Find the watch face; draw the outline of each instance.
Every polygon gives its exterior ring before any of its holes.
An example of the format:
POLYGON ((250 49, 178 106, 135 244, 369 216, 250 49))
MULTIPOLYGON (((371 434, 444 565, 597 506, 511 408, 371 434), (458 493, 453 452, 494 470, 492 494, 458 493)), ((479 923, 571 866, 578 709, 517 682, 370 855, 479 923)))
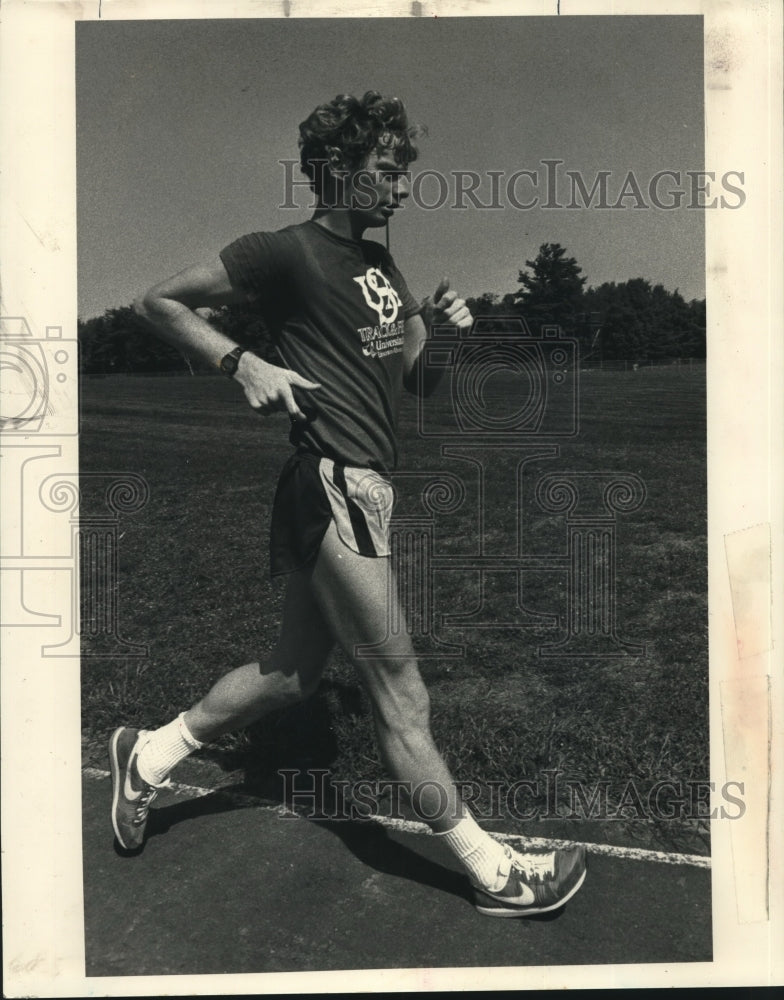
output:
POLYGON ((232 376, 236 371, 238 366, 239 356, 242 352, 235 350, 226 355, 221 359, 220 366, 221 370, 226 374, 232 376))

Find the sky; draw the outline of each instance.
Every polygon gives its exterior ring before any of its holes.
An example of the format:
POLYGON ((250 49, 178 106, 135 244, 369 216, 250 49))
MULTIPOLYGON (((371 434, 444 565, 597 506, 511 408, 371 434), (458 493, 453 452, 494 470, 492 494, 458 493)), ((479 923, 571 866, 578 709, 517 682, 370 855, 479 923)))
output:
MULTIPOLYGON (((131 302, 137 294, 193 263, 213 259, 224 245, 245 232, 278 228, 309 218, 309 192, 296 189, 297 208, 282 208, 286 195, 284 160, 297 159, 298 125, 315 106, 338 95, 374 89, 403 99, 413 120, 428 127, 412 172, 439 171, 447 178, 449 197, 443 207, 428 210, 409 202, 390 224, 391 251, 416 297, 432 293, 443 275, 463 296, 516 291, 519 272, 545 242, 560 242, 581 266, 589 286, 641 277, 692 298, 704 297, 704 209, 636 208, 633 196, 619 208, 546 208, 545 160, 559 160, 557 204, 570 202, 566 170, 579 171, 589 190, 599 171, 608 171, 609 202, 616 203, 628 171, 633 171, 648 205, 648 183, 661 170, 681 171, 681 185, 669 180, 661 188, 687 187, 686 170, 719 169, 704 162, 702 18, 688 16, 604 17, 362 18, 83 22, 76 25, 79 314, 82 319, 131 302), (498 209, 455 208, 455 170, 476 171, 483 179, 476 193, 483 205, 492 202, 490 170, 502 174, 498 209), (537 208, 517 209, 505 194, 508 178, 518 170, 538 170, 538 185, 522 178, 515 189, 519 203, 540 196, 537 208)), ((439 191, 432 176, 420 184, 421 201, 436 202, 439 191)))

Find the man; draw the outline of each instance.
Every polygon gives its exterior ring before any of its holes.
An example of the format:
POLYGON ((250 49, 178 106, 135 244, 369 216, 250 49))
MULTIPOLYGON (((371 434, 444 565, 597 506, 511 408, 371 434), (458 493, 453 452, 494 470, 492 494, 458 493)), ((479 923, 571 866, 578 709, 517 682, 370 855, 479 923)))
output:
POLYGON ((468 329, 473 319, 463 300, 442 281, 433 299, 418 307, 388 252, 378 242, 362 240, 365 229, 383 227, 409 193, 407 167, 417 156, 403 103, 369 92, 360 100, 345 95, 318 107, 300 126, 301 165, 318 199, 312 219, 274 233, 253 233, 234 242, 206 266, 195 266, 154 287, 135 307, 166 340, 213 362, 240 384, 250 405, 263 415, 284 409, 290 415, 295 452, 283 468, 274 501, 271 536, 271 571, 288 576, 280 638, 268 660, 231 670, 190 710, 154 732, 119 727, 109 743, 113 786, 112 821, 119 843, 128 850, 142 846, 149 805, 175 765, 204 743, 314 692, 335 641, 339 642, 356 669, 371 701, 381 757, 393 778, 411 792, 411 807, 461 860, 473 884, 478 911, 506 918, 556 910, 580 888, 585 876, 584 848, 519 854, 484 833, 460 799, 452 777, 430 734, 428 697, 408 634, 387 636, 389 593, 395 593, 389 556, 390 474, 398 460, 395 426, 401 389, 431 389, 437 375, 419 371, 422 350, 432 323, 468 329), (272 365, 233 343, 194 311, 199 307, 253 301, 273 331, 283 366, 272 365))

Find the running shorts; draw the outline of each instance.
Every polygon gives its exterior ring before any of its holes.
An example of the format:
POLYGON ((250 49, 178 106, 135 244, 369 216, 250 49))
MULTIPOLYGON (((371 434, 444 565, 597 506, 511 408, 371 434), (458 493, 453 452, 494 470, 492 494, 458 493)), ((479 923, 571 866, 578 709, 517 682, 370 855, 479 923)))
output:
POLYGON ((340 539, 358 555, 370 557, 388 556, 390 552, 389 527, 394 500, 394 490, 389 480, 374 470, 341 465, 330 459, 300 450, 290 457, 282 469, 273 503, 270 538, 270 564, 273 577, 293 572, 310 564, 316 557, 330 521, 334 519, 340 539))

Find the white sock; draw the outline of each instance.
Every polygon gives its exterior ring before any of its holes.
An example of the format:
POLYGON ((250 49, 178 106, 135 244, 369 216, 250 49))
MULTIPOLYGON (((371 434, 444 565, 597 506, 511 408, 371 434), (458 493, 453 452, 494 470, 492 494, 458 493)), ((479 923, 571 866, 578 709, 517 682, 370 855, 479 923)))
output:
POLYGON ((157 785, 162 783, 173 768, 194 750, 201 748, 204 744, 194 738, 185 723, 184 718, 185 713, 181 713, 177 718, 149 735, 137 758, 137 767, 141 778, 149 784, 157 785))
POLYGON ((502 845, 482 830, 471 815, 467 814, 455 827, 448 831, 437 834, 458 857, 475 883, 491 890, 500 890, 505 883, 510 869, 510 863, 502 845))

